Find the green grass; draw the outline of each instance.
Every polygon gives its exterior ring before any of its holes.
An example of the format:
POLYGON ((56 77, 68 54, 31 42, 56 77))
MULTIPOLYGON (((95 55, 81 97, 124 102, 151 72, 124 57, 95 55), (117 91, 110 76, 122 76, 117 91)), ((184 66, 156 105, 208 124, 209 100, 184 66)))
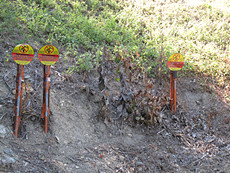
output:
POLYGON ((0 4, 0 27, 1 43, 3 40, 1 39, 8 37, 6 36, 13 38, 18 35, 24 34, 22 32, 22 28, 20 24, 18 17, 17 19, 16 11, 10 1, 4 0, 2 0, 0 4))
POLYGON ((184 0, 186 1, 172 0, 170 2, 147 0, 142 1, 138 0, 134 1, 128 0, 121 1, 109 0, 22 0, 10 1, 2 0, 0 6, 1 7, 0 16, 1 22, 0 27, 2 35, 10 35, 13 33, 24 35, 26 39, 22 41, 34 39, 42 44, 53 44, 63 47, 65 51, 64 55, 66 59, 77 58, 79 65, 77 69, 82 68, 89 71, 97 62, 96 58, 100 58, 104 40, 110 54, 110 58, 115 59, 117 54, 126 57, 130 56, 148 71, 153 74, 158 74, 158 70, 166 74, 168 71, 166 64, 167 59, 172 53, 181 52, 185 59, 184 72, 193 72, 202 73, 216 80, 220 86, 229 86, 230 78, 230 32, 229 28, 230 24, 230 2, 227 0, 192 0, 184 0))

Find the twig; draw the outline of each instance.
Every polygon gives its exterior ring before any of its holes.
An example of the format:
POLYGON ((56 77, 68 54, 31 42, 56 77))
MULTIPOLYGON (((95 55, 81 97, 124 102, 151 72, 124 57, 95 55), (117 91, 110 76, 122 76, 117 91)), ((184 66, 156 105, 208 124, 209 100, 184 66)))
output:
POLYGON ((1 121, 2 119, 2 118, 8 113, 3 114, 0 118, 1 121))
POLYGON ((3 80, 4 82, 10 90, 11 92, 12 90, 12 89, 6 80, 6 76, 4 72, 3 80))
POLYGON ((162 130, 157 133, 158 134, 162 133, 165 129, 162 130))
POLYGON ((76 159, 75 161, 72 157, 69 156, 66 156, 66 158, 67 158, 74 163, 76 163, 76 159))
POLYGON ((39 85, 35 90, 34 94, 31 96, 34 97, 35 95, 39 90, 38 90, 42 83, 41 81, 39 84, 39 85))
POLYGON ((4 68, 3 73, 4 74, 3 79, 4 83, 6 84, 10 91, 7 97, 0 100, 5 100, 6 99, 10 96, 12 92, 12 88, 8 83, 6 79, 7 74, 5 72, 5 68, 4 64, 2 64, 3 66, 3 70, 4 68))
POLYGON ((181 133, 176 133, 173 135, 180 137, 181 137, 181 140, 182 138, 186 146, 192 146, 191 142, 185 138, 185 135, 181 133))
POLYGON ((0 143, 5 144, 3 145, 7 145, 2 141, 0 139, 0 143))
POLYGON ((41 167, 41 163, 40 165, 33 163, 32 162, 28 160, 23 160, 39 168, 44 168, 42 169, 47 170, 47 168, 46 168, 42 166, 41 167))
POLYGON ((2 101, 6 99, 8 99, 11 94, 11 92, 10 92, 7 97, 3 98, 0 99, 0 101, 2 101))
POLYGON ((68 97, 69 97, 79 92, 77 91, 74 92, 68 95, 68 97))
POLYGON ((71 157, 70 156, 66 156, 66 158, 68 158, 70 161, 72 161, 73 163, 77 163, 77 161, 76 160, 83 161, 83 159, 80 158, 76 158, 74 159, 71 157), (75 160, 75 159, 77 159, 75 160))
POLYGON ((10 87, 6 81, 5 76, 6 78, 5 69, 5 65, 1 63, 2 66, 4 70, 3 71, 3 75, 4 73, 3 79, 5 83, 11 90, 12 91, 11 87, 10 87))
POLYGON ((201 162, 199 161, 203 160, 203 157, 204 159, 207 155, 208 154, 204 154, 202 157, 197 159, 191 163, 191 161, 187 166, 191 164, 193 164, 197 162, 201 162))
POLYGON ((209 117, 208 128, 208 132, 210 130, 211 126, 211 114, 209 112, 208 119, 209 117))
POLYGON ((93 152, 88 149, 89 148, 84 147, 84 149, 90 153, 91 153, 93 152))
POLYGON ((38 74, 37 70, 35 70, 34 77, 34 88, 37 88, 37 82, 38 74))

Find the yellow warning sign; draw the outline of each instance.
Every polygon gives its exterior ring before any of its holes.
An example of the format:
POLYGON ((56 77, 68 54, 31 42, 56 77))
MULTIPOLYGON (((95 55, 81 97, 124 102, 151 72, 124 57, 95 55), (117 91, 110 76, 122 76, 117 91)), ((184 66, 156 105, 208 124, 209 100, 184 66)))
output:
POLYGON ((18 45, 13 49, 12 56, 15 62, 20 65, 25 65, 29 64, 32 60, 34 56, 34 51, 32 47, 30 45, 26 44, 20 44, 18 45))
POLYGON ((38 53, 38 57, 41 63, 45 65, 54 65, 57 61, 59 57, 59 52, 57 48, 51 45, 47 45, 45 46, 44 46, 40 49, 38 53))
POLYGON ((171 71, 178 71, 182 69, 184 63, 184 59, 182 55, 179 53, 174 53, 176 54, 171 55, 168 60, 167 63, 167 65, 171 71))

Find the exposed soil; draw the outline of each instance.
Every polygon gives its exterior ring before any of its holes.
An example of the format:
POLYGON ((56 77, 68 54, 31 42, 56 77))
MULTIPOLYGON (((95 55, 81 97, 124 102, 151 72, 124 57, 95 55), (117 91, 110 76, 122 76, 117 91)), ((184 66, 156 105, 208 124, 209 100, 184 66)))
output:
MULTIPOLYGON (((98 172, 175 172, 229 172, 230 168, 230 110, 228 105, 215 96, 215 93, 203 91, 195 79, 178 79, 178 109, 177 114, 173 115, 167 108, 161 112, 161 119, 158 123, 154 123, 147 126, 145 124, 137 123, 130 125, 124 121, 118 120, 109 121, 106 117, 101 115, 102 101, 103 94, 98 86, 98 76, 96 72, 89 75, 85 83, 83 80, 83 75, 77 74, 65 75, 61 72, 66 69, 62 59, 52 68, 51 81, 50 107, 51 109, 49 134, 45 134, 40 123, 40 118, 42 98, 42 66, 38 60, 34 58, 33 62, 25 67, 25 80, 27 92, 24 92, 24 110, 21 134, 19 138, 15 138, 12 129, 14 110, 14 93, 15 85, 16 65, 12 60, 5 62, 2 55, 1 63, 0 78, 0 124, 4 126, 7 130, 6 136, 0 140, 0 171, 5 172, 77 172, 81 173, 98 172), (6 162, 6 157, 12 158, 16 161, 6 162)), ((119 91, 120 84, 111 78, 108 90, 115 93, 119 91)), ((165 80, 162 85, 154 84, 160 88, 164 88, 169 86, 165 80)))

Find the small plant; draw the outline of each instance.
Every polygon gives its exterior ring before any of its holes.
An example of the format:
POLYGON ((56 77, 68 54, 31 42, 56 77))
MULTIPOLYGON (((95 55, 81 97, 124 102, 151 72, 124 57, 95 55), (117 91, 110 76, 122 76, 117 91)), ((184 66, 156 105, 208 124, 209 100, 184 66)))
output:
POLYGON ((8 62, 9 61, 10 55, 7 53, 4 58, 4 61, 8 62))

